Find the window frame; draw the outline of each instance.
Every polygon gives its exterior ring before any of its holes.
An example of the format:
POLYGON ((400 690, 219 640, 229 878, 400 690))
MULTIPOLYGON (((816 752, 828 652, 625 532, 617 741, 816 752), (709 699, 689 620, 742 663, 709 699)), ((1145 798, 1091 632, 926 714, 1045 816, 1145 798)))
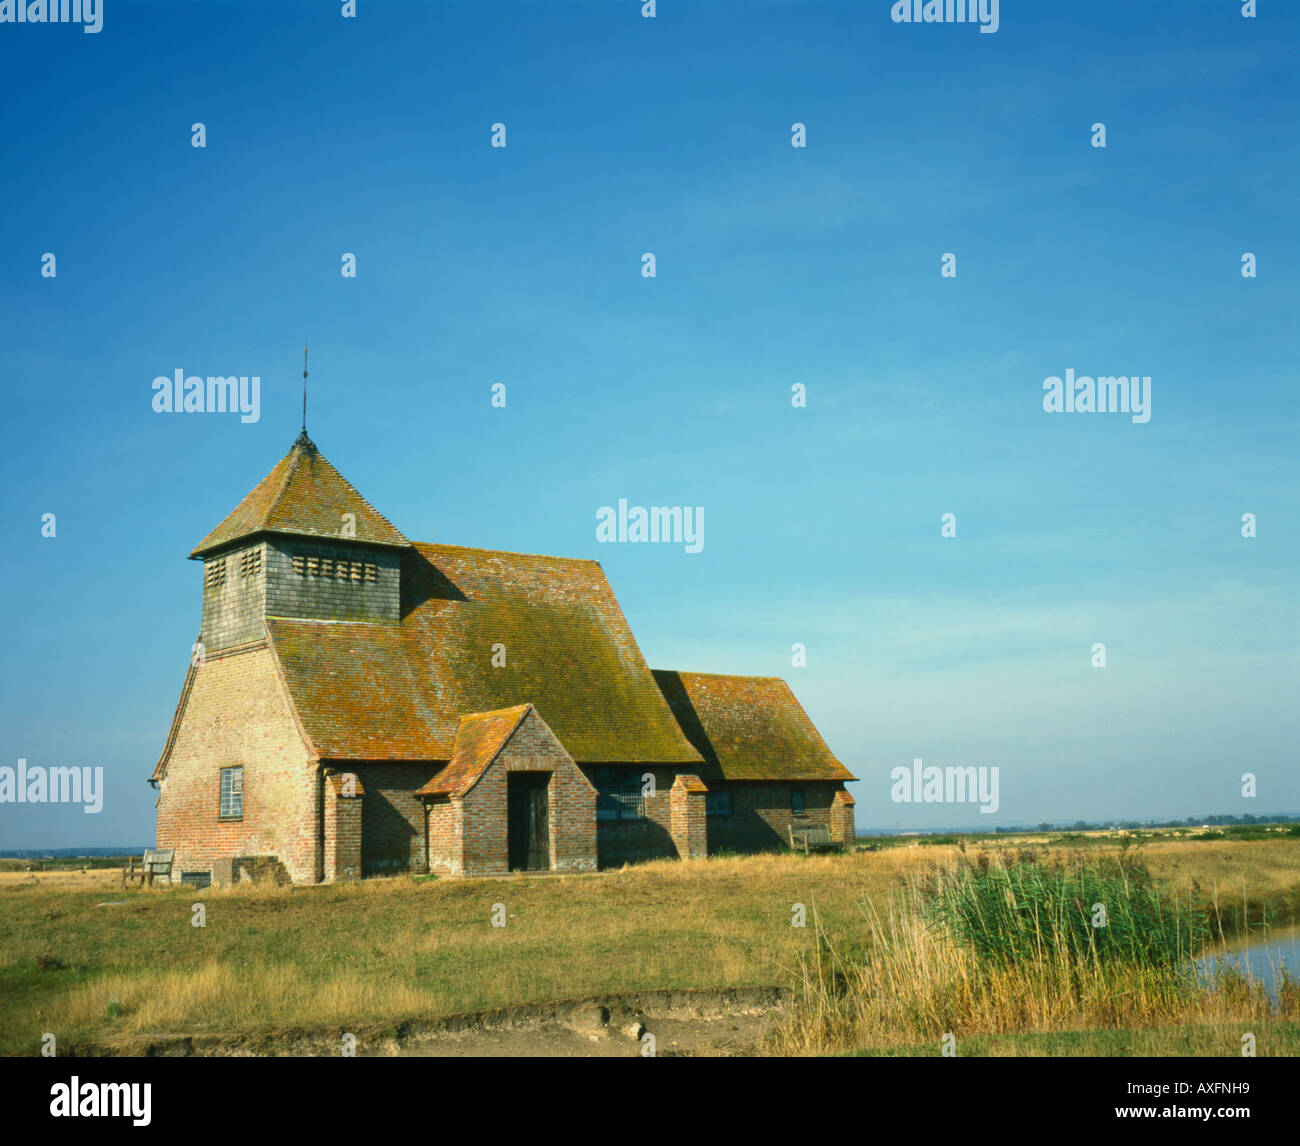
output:
POLYGON ((597 823, 633 823, 646 821, 645 799, 641 782, 637 778, 635 783, 627 783, 623 770, 610 766, 599 766, 593 770, 593 785, 597 791, 596 814, 597 823))
POLYGON ((806 814, 806 793, 804 787, 792 788, 790 789, 791 811, 792 814, 806 814))
POLYGON ((243 819, 243 765, 222 766, 219 772, 219 796, 218 819, 222 821, 237 821, 243 819), (227 811, 228 806, 233 808, 237 806, 237 810, 227 811), (227 786, 227 776, 231 778, 227 786))

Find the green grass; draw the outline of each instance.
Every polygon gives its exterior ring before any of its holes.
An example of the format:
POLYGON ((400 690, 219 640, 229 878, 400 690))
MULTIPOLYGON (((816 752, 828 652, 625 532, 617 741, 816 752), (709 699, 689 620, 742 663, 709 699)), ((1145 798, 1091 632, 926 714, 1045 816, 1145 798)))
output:
POLYGON ((1004 965, 1057 957, 1105 964, 1119 962, 1156 967, 1175 966, 1201 950, 1211 939, 1211 928, 1203 913, 1153 880, 1145 865, 1127 848, 1112 856, 1041 858, 1034 850, 1021 850, 1013 862, 991 862, 986 852, 971 860, 963 854, 956 864, 938 869, 916 885, 924 917, 957 945, 971 950, 982 961, 1004 965))

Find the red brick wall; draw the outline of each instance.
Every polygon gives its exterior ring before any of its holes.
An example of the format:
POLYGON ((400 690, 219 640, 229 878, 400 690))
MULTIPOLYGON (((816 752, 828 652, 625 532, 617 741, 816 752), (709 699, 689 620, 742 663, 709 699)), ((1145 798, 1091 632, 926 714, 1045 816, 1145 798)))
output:
POLYGON ((361 780, 364 791, 362 814, 362 875, 369 876, 408 871, 426 872, 425 821, 425 805, 415 794, 438 770, 436 763, 399 763, 353 762, 335 765, 341 771, 354 772, 361 780))
POLYGON ((832 835, 851 848, 855 842, 855 825, 854 802, 846 790, 839 790, 834 795, 832 808, 831 823, 832 835))
POLYGON ((738 852, 777 850, 789 847, 788 826, 823 826, 835 834, 832 818, 832 800, 842 785, 825 782, 781 783, 758 782, 735 782, 725 785, 732 795, 732 814, 727 816, 708 816, 708 852, 713 853, 723 848, 738 852), (801 815, 792 812, 791 791, 796 788, 803 789, 805 812, 801 815))
POLYGON ((443 797, 429 801, 427 812, 429 870, 444 875, 464 875, 464 847, 461 829, 462 818, 460 801, 443 797))
POLYGON ((177 881, 185 871, 211 872, 213 860, 251 855, 277 856, 295 881, 315 881, 321 877, 317 826, 319 773, 299 733, 269 649, 263 646, 225 655, 211 655, 197 668, 162 783, 157 814, 157 847, 177 849, 173 870, 177 881), (220 768, 243 766, 243 814, 239 820, 220 821, 220 768))
MULTIPOLYGON (((676 857, 677 852, 672 833, 671 788, 677 776, 690 768, 648 766, 625 766, 628 784, 641 784, 644 773, 653 774, 655 781, 654 795, 644 797, 643 804, 644 819, 637 821, 598 821, 596 833, 599 867, 606 868, 653 858, 676 857)), ((583 765, 583 772, 594 781, 596 765, 583 765)))
POLYGON ((696 775, 690 774, 679 774, 670 791, 671 825, 673 840, 677 855, 681 858, 699 858, 707 855, 707 831, 705 798, 708 790, 696 775))
POLYGON ((327 775, 324 785, 324 880, 352 880, 361 878, 363 811, 364 789, 358 777, 351 785, 345 784, 345 775, 327 775))

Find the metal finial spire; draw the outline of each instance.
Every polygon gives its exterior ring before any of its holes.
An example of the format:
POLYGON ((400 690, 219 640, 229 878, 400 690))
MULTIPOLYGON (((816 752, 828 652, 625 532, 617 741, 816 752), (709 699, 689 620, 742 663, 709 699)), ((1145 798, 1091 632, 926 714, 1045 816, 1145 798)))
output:
POLYGON ((308 371, 307 367, 308 351, 307 345, 304 345, 303 393, 302 434, 306 436, 306 417, 307 395, 307 383, 308 371))

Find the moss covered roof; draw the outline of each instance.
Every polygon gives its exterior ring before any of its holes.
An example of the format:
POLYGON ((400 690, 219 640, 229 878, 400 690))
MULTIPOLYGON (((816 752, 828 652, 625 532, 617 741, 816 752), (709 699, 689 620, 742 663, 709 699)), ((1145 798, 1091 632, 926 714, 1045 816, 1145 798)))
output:
POLYGON ((852 781, 855 777, 835 758, 785 681, 774 677, 755 677, 654 670, 654 677, 685 732, 706 763, 700 774, 706 780, 852 781))
POLYGON ((340 539, 345 514, 353 514, 356 542, 405 547, 410 542, 381 514, 322 456, 304 431, 285 456, 216 528, 197 545, 190 555, 195 558, 262 531, 340 539))
POLYGON ((322 758, 449 760, 462 716, 532 703, 570 755, 579 762, 698 764, 701 758, 682 731, 649 670, 598 562, 418 543, 403 557, 401 623, 346 623, 269 617, 268 630, 302 723, 322 758))

